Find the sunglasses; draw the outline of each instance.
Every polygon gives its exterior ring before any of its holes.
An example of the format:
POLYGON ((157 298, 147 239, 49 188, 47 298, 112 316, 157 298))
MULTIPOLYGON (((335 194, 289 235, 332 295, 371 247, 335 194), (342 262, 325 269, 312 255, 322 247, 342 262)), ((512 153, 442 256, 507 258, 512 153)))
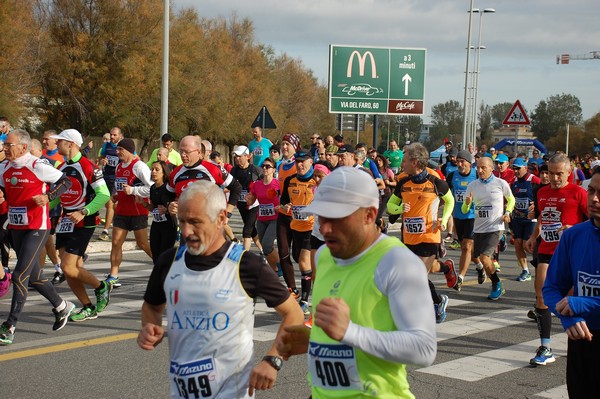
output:
POLYGON ((263 164, 261 167, 264 169, 270 169, 274 168, 274 166, 266 164, 263 164))

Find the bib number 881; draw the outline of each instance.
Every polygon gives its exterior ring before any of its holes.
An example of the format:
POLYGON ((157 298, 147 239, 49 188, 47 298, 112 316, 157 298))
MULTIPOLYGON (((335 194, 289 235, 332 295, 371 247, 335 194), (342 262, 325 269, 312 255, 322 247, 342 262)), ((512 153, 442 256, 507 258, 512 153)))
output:
POLYGON ((201 398, 208 397, 212 396, 212 392, 209 379, 207 375, 201 375, 196 378, 195 377, 187 378, 182 378, 174 377, 174 381, 177 387, 179 394, 179 396, 188 399, 191 397, 196 398, 201 398))

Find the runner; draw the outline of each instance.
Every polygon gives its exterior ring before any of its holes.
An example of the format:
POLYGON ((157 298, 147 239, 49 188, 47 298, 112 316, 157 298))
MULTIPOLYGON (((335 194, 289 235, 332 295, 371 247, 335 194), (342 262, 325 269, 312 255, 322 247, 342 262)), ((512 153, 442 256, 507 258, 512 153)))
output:
POLYGON ((61 298, 50 281, 44 278, 38 260, 39 254, 48 237, 50 224, 48 203, 67 191, 72 184, 64 174, 30 154, 31 138, 26 130, 16 129, 9 133, 4 144, 4 151, 9 162, 0 172, 0 201, 6 201, 8 205, 8 227, 11 232, 12 240, 17 257, 17 262, 12 274, 13 294, 10 310, 7 319, 0 327, 0 345, 10 345, 14 342, 15 328, 28 296, 27 286, 30 279, 34 288, 52 304, 55 321, 52 329, 56 331, 62 329, 66 324, 70 315, 75 308, 74 304, 61 298), (49 185, 53 185, 51 190, 47 190, 49 185))
POLYGON ((308 151, 299 150, 295 155, 296 174, 287 177, 284 182, 280 201, 282 209, 292 214, 292 219, 290 223, 291 237, 293 244, 293 258, 297 260, 301 275, 301 293, 299 303, 305 315, 311 314, 308 302, 312 284, 312 273, 310 257, 310 244, 314 220, 314 216, 305 214, 304 210, 312 201, 316 184, 314 177, 313 159, 308 151))
MULTIPOLYGON (((115 184, 115 174, 117 165, 120 161, 117 152, 117 145, 120 140, 124 138, 120 128, 115 127, 110 130, 110 140, 104 142, 102 147, 99 152, 99 160, 98 164, 103 167, 103 175, 109 192, 113 197, 116 193, 115 184)), ((114 214, 114 201, 107 201, 104 228, 98 238, 100 240, 105 241, 109 241, 110 239, 108 231, 113 222, 114 214)))
MULTIPOLYGON (((505 292, 493 262, 492 258, 504 229, 504 223, 510 222, 510 214, 514 208, 515 200, 508 184, 502 179, 495 177, 492 172, 494 167, 492 159, 488 157, 482 157, 477 162, 477 171, 479 178, 470 183, 465 194, 465 200, 461 208, 464 214, 468 213, 472 205, 474 205, 475 218, 474 225, 474 247, 473 256, 479 258, 487 275, 492 280, 492 290, 488 296, 489 300, 498 300, 505 292), (504 198, 507 202, 504 212, 504 198)), ((481 284, 485 281, 485 278, 480 278, 481 284)))
POLYGON ((552 156, 549 161, 548 166, 550 184, 538 190, 535 206, 535 214, 537 221, 533 233, 524 246, 528 252, 533 252, 538 235, 541 239, 538 248, 538 261, 535 267, 535 279, 534 283, 536 298, 535 310, 541 344, 535 355, 529 362, 533 365, 546 365, 555 361, 553 353, 550 347, 550 336, 552 320, 550 311, 544 302, 542 292, 549 264, 564 230, 583 221, 587 214, 587 196, 585 190, 574 184, 567 182, 572 170, 569 158, 564 154, 560 153, 552 156))
POLYGON ((263 179, 251 183, 247 201, 252 203, 257 200, 259 204, 259 209, 256 226, 258 233, 264 256, 271 267, 282 278, 283 272, 279 263, 279 257, 277 252, 274 248, 274 244, 277 232, 277 215, 279 210, 280 198, 280 186, 278 180, 274 178, 274 174, 276 166, 276 161, 271 158, 266 158, 263 162, 262 167, 263 179))
POLYGON ((483 271, 483 267, 478 258, 472 258, 473 247, 474 225, 475 215, 472 209, 466 214, 462 213, 461 208, 465 199, 465 195, 468 185, 477 179, 476 169, 473 166, 473 156, 468 150, 462 150, 457 153, 456 160, 457 170, 450 173, 447 177, 447 182, 453 194, 455 201, 455 205, 453 211, 454 225, 460 246, 461 252, 459 263, 459 271, 456 284, 453 288, 458 291, 461 291, 463 282, 471 261, 475 264, 478 272, 478 281, 481 285, 485 280, 485 275, 483 271))
MULTIPOLYGON (((445 231, 454 206, 454 199, 447 183, 435 176, 428 173, 426 168, 429 158, 429 152, 421 143, 414 143, 405 147, 402 167, 407 176, 399 180, 394 192, 387 204, 387 210, 392 215, 402 214, 402 234, 404 244, 423 261, 428 273, 443 272, 449 288, 453 288, 458 283, 453 261, 449 259, 442 263, 438 261, 441 242, 441 231, 445 231), (438 219, 438 210, 441 198, 444 202, 443 215, 438 219)), ((441 323, 446 319, 446 310, 448 303, 448 296, 444 294, 438 294, 433 283, 429 279, 429 287, 436 314, 436 322, 441 323)))
POLYGON ((228 189, 230 193, 227 208, 228 217, 231 217, 233 209, 234 209, 241 193, 241 187, 238 181, 223 168, 208 160, 204 160, 202 151, 201 140, 199 136, 185 136, 180 143, 180 152, 184 163, 173 170, 167 188, 169 199, 168 209, 170 214, 177 215, 177 200, 187 186, 199 180, 205 180, 213 182, 222 188, 228 189))
POLYGON ((251 202, 247 202, 247 197, 251 183, 255 182, 263 177, 261 168, 250 163, 250 151, 247 146, 239 145, 233 152, 235 164, 231 171, 231 175, 239 182, 242 188, 237 204, 237 207, 244 223, 242 233, 244 249, 249 250, 253 241, 261 253, 262 249, 256 227, 256 222, 259 210, 257 201, 251 202))
POLYGON ((100 170, 87 158, 82 156, 80 150, 83 140, 80 133, 74 129, 63 130, 59 135, 51 135, 50 139, 57 140, 59 154, 66 158, 66 162, 59 165, 58 170, 64 173, 70 180, 72 184, 70 189, 52 202, 55 206, 59 201, 63 208, 63 215, 60 223, 57 227, 56 249, 58 249, 63 270, 70 288, 83 306, 78 312, 70 316, 70 320, 77 322, 96 318, 99 313, 103 312, 109 303, 111 288, 110 284, 101 281, 83 267, 83 257, 96 226, 96 218, 99 210, 109 200, 110 196, 100 170), (96 306, 93 306, 86 291, 85 285, 93 287, 96 298, 96 306))
POLYGON ((427 294, 426 274, 420 260, 397 239, 380 233, 375 224, 379 199, 379 192, 372 178, 363 172, 353 168, 344 167, 335 170, 325 178, 315 193, 315 199, 305 210, 318 216, 325 244, 317 253, 317 268, 319 276, 315 283, 313 298, 313 329, 300 325, 287 327, 277 342, 278 351, 286 358, 307 352, 313 398, 414 398, 408 384, 406 364, 428 365, 434 362, 436 351, 435 326, 431 303, 427 294))
POLYGON ((168 331, 170 358, 170 395, 174 398, 202 397, 253 398, 254 391, 273 388, 282 360, 274 342, 260 362, 254 366, 253 349, 254 304, 258 295, 283 318, 279 327, 280 335, 285 326, 302 323, 303 317, 298 306, 261 257, 243 249, 241 245, 226 241, 222 228, 227 222, 226 202, 222 190, 209 181, 198 181, 189 185, 179 198, 178 217, 184 244, 178 249, 172 249, 161 256, 149 280, 142 308, 142 325, 137 342, 142 349, 153 350, 163 339, 168 331), (163 314, 166 308, 167 328, 163 328, 163 314))
MULTIPOLYGON (((292 233, 290 225, 292 220, 292 216, 291 211, 284 207, 280 207, 277 222, 277 245, 280 262, 283 272, 284 279, 288 289, 298 299, 299 293, 296 287, 293 264, 290 255, 290 248, 292 245, 292 233)), ((277 178, 282 189, 285 181, 288 177, 296 174, 296 164, 294 156, 297 150, 300 150, 300 138, 295 134, 289 133, 283 136, 281 147, 281 152, 282 158, 278 169, 277 178)), ((299 251, 294 252, 299 253, 299 251)))
POLYGON ((117 166, 115 173, 115 184, 116 194, 112 196, 116 204, 110 260, 111 266, 110 272, 105 281, 115 287, 120 287, 121 283, 118 275, 123 253, 122 248, 129 231, 133 231, 137 245, 141 249, 151 258, 152 258, 147 232, 149 212, 141 202, 139 198, 146 200, 149 196, 152 183, 148 166, 134 155, 135 151, 135 142, 129 138, 125 138, 118 142, 117 152, 120 162, 117 166))
POLYGON ((177 232, 178 228, 176 218, 168 212, 167 208, 168 198, 166 184, 170 178, 171 170, 165 161, 157 161, 152 164, 151 173, 151 179, 154 183, 150 188, 150 194, 148 203, 146 203, 146 207, 152 214, 152 223, 150 233, 150 246, 154 265, 156 263, 160 255, 174 246, 177 239, 177 232))
POLYGON ((535 220, 529 219, 528 216, 529 210, 533 203, 534 198, 533 194, 534 190, 540 183, 540 179, 532 174, 528 173, 527 166, 527 162, 522 158, 516 158, 513 163, 513 169, 515 172, 515 179, 511 186, 511 189, 516 200, 515 208, 511 216, 511 221, 509 225, 513 236, 517 261, 522 270, 516 280, 522 282, 531 280, 531 275, 528 268, 528 264, 527 255, 524 248, 524 242, 528 240, 532 233, 535 225, 535 220))
POLYGON ((564 231, 550 262, 543 290, 544 301, 555 315, 559 317, 568 337, 567 361, 566 372, 568 393, 570 398, 587 398, 600 388, 598 357, 600 353, 598 342, 600 338, 600 315, 598 309, 600 298, 600 275, 598 268, 600 232, 600 170, 593 174, 587 193, 589 221, 580 224, 564 231))

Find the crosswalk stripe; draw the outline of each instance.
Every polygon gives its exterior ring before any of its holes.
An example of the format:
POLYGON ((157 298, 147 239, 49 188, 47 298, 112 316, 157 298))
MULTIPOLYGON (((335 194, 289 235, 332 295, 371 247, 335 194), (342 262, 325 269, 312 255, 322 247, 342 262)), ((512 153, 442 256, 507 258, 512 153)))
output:
MULTIPOLYGON (((529 366, 529 360, 534 354, 539 345, 539 339, 533 340, 465 357, 415 370, 418 372, 437 375, 469 382, 473 382, 477 381, 500 374, 529 366)), ((567 345, 566 333, 552 335, 552 347, 555 357, 566 355, 567 345)))
POLYGON ((548 390, 535 394, 535 396, 537 396, 548 399, 568 399, 568 395, 567 388, 566 384, 564 385, 558 386, 548 390))
MULTIPOLYGON (((486 314, 463 318, 443 323, 437 326, 437 338, 438 342, 466 336, 523 323, 529 320, 526 315, 524 309, 507 309, 486 314)), ((451 300, 448 305, 451 306, 457 300, 451 300)))

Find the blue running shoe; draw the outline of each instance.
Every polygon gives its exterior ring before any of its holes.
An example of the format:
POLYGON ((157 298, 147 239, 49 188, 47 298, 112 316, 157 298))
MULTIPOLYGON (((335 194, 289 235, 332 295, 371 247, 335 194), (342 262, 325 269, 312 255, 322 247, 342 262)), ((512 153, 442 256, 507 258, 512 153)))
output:
POLYGON ((501 296, 505 294, 505 291, 503 287, 501 282, 497 282, 499 283, 492 283, 492 289, 489 295, 488 294, 488 299, 493 300, 498 300, 501 296))
POLYGON ((553 354, 551 349, 545 346, 540 346, 537 351, 535 357, 530 360, 530 364, 534 366, 540 366, 540 365, 544 366, 555 361, 555 358, 553 354))
POLYGON ((440 324, 441 323, 445 321, 447 314, 446 310, 448 303, 449 299, 447 295, 442 294, 441 296, 440 294, 441 302, 438 304, 434 304, 436 312, 436 323, 440 324))
POLYGON ((109 274, 105 280, 105 282, 109 284, 114 288, 116 288, 121 287, 121 283, 119 278, 118 276, 114 276, 110 274, 109 274))
POLYGON ((533 278, 528 270, 523 270, 520 274, 516 279, 516 281, 522 282, 529 281, 533 278))

